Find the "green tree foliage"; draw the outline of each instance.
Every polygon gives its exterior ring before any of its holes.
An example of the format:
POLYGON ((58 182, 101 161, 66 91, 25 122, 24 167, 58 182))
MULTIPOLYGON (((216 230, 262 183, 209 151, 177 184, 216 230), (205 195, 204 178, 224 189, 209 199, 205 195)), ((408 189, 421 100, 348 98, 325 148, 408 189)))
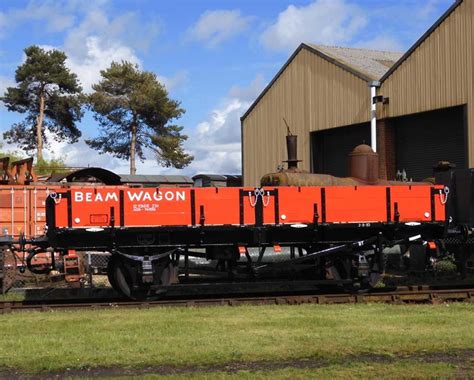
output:
MULTIPOLYGON (((68 172, 71 170, 66 167, 65 162, 61 159, 52 158, 51 160, 44 160, 34 162, 34 170, 36 174, 43 175, 47 174, 68 172)), ((10 157, 9 163, 21 160, 25 158, 20 152, 16 151, 6 151, 0 142, 0 158, 6 157, 10 157)))
POLYGON ((53 158, 49 160, 44 159, 40 161, 37 161, 34 165, 34 170, 37 175, 47 175, 55 173, 64 173, 72 171, 68 168, 63 160, 59 158, 53 158))
POLYGON ((101 127, 100 136, 94 139, 86 140, 87 144, 101 153, 109 153, 121 159, 126 159, 130 161, 130 174, 136 174, 136 155, 143 161, 145 148, 149 148, 155 152, 158 163, 166 167, 182 168, 188 165, 194 158, 186 153, 181 145, 187 139, 186 135, 181 134, 183 127, 169 123, 173 120, 178 118, 185 112, 180 106, 180 102, 170 99, 166 90, 154 73, 146 71, 140 71, 137 65, 123 61, 119 63, 112 63, 108 69, 101 72, 102 80, 93 86, 94 91, 89 98, 90 109, 95 113, 94 117, 101 127))
POLYGON ((15 79, 17 83, 17 87, 9 87, 0 99, 6 106, 8 110, 26 114, 26 118, 21 122, 14 124, 3 136, 9 142, 18 144, 24 150, 28 152, 36 149, 39 162, 43 159, 43 147, 48 145, 47 137, 44 131, 49 130, 57 141, 76 142, 81 135, 81 133, 75 124, 82 118, 83 113, 81 109, 82 100, 81 89, 76 75, 70 72, 65 63, 67 57, 63 52, 56 50, 47 51, 37 46, 31 46, 25 49, 26 59, 16 70, 15 79))
MULTIPOLYGON (((18 161, 24 158, 25 157, 22 157, 20 153, 15 151, 14 152, 8 151, 0 151, 0 158, 7 157, 11 158, 10 159, 10 162, 18 161)), ((0 150, 2 147, 0 145, 0 150)))

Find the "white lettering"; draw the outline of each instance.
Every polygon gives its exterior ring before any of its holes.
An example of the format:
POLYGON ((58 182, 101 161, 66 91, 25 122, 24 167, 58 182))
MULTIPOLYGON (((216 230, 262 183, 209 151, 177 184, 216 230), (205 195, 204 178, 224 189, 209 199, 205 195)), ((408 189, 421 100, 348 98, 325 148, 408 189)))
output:
MULTIPOLYGON (((164 200, 169 201, 186 201, 186 195, 185 191, 167 191, 163 193, 162 191, 155 192, 139 191, 127 191, 128 200, 134 202, 149 201, 153 201, 151 200, 160 201, 164 200)), ((117 199, 116 194, 107 194, 106 201, 113 197, 115 201, 117 199)))
POLYGON ((176 192, 176 200, 180 200, 185 201, 185 192, 183 191, 178 191, 180 192, 176 192))
POLYGON ((114 200, 114 201, 118 202, 118 198, 116 193, 112 193, 108 192, 106 195, 105 200, 106 202, 110 200, 114 200))
MULTIPOLYGON (((94 194, 90 192, 86 192, 86 193, 78 191, 74 193, 74 201, 77 202, 104 202, 104 195, 101 193, 94 194)), ((114 201, 118 202, 118 198, 117 193, 111 192, 107 192, 105 195, 105 201, 114 201)), ((139 194, 137 194, 137 196, 142 196, 139 194)))
POLYGON ((127 193, 130 201, 140 201, 143 192, 137 193, 139 192, 132 192, 128 191, 127 193))

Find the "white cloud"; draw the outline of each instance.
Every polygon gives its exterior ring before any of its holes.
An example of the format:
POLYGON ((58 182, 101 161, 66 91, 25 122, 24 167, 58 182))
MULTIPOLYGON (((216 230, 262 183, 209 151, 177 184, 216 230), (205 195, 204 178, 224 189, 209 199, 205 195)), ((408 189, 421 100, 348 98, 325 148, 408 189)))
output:
POLYGON ((260 42, 267 48, 271 50, 284 51, 295 49, 301 42, 312 42, 332 45, 336 45, 349 42, 367 23, 366 17, 358 6, 348 3, 344 0, 315 0, 309 5, 299 7, 291 5, 285 10, 279 14, 278 19, 265 30, 260 38, 260 42))
POLYGON ((254 17, 248 16, 243 16, 239 10, 216 10, 212 11, 207 11, 201 15, 196 24, 189 28, 187 32, 187 40, 192 41, 205 42, 208 47, 214 47, 235 36, 245 31, 249 26, 254 17))
POLYGON ((200 144, 211 145, 215 147, 219 144, 229 144, 239 142, 240 136, 240 125, 239 118, 242 113, 242 108, 248 103, 238 98, 231 98, 226 100, 221 108, 215 109, 211 114, 209 120, 199 123, 197 127, 197 133, 196 137, 200 144))
MULTIPOLYGON (((56 32, 63 32, 65 37, 63 46, 54 46, 67 54, 68 58, 67 64, 78 76, 84 88, 88 93, 91 89, 91 85, 100 79, 100 71, 108 67, 112 61, 128 60, 133 63, 141 64, 135 50, 146 50, 161 29, 161 23, 156 19, 145 23, 137 12, 127 12, 112 18, 107 9, 106 1, 85 2, 73 0, 63 1, 53 0, 38 1, 30 0, 25 8, 12 8, 4 13, 0 13, 0 27, 4 29, 0 34, 13 33, 12 28, 18 28, 29 24, 33 21, 43 22, 45 31, 56 32)), ((54 48, 50 46, 42 46, 46 48, 54 48)))
MULTIPOLYGON (((90 11, 79 25, 68 31, 63 48, 68 57, 68 65, 78 76, 85 91, 90 93, 93 84, 98 82, 101 78, 100 71, 109 67, 112 62, 128 61, 141 66, 141 61, 136 53, 136 49, 146 49, 159 30, 159 25, 152 23, 140 26, 136 13, 129 12, 110 20, 104 10, 95 8, 90 11)), ((169 90, 183 85, 187 79, 187 72, 181 71, 171 77, 158 76, 169 90)))
POLYGON ((0 14, 0 35, 6 34, 6 29, 13 27, 20 23, 35 21, 39 21, 43 22, 42 26, 44 31, 51 32, 60 32, 72 26, 74 22, 74 15, 67 10, 59 1, 44 1, 40 2, 36 1, 30 1, 24 9, 13 8, 0 14))
POLYGON ((147 19, 152 21, 144 21, 144 17, 137 12, 125 12, 113 18, 107 16, 112 12, 107 8, 109 0, 102 1, 98 0, 85 2, 78 0, 30 0, 23 8, 12 8, 0 13, 0 36, 9 33, 13 33, 14 29, 26 24, 31 28, 40 26, 42 32, 55 33, 69 31, 73 26, 78 38, 84 37, 84 33, 90 35, 99 34, 105 39, 120 37, 126 44, 140 50, 146 50, 162 28, 162 24, 159 19, 147 14, 147 19), (81 20, 78 28, 77 20, 81 20), (34 25, 35 21, 39 24, 34 25))
POLYGON ((106 12, 102 9, 96 7, 88 11, 80 23, 73 28, 69 29, 65 38, 63 49, 66 53, 68 57, 68 65, 72 71, 76 73, 85 91, 90 93, 92 85, 100 80, 100 71, 106 69, 114 61, 119 61, 126 60, 140 65, 140 61, 133 48, 123 42, 121 38, 126 30, 126 22, 133 24, 134 14, 127 13, 114 19, 109 19, 106 12))
POLYGON ((221 105, 212 111, 207 120, 202 121, 190 135, 186 147, 196 158, 186 171, 191 174, 211 172, 225 174, 236 174, 241 172, 241 129, 240 118, 263 89, 264 83, 262 76, 258 75, 248 87, 235 86, 231 88, 227 97, 221 101, 221 105))
POLYGON ((132 49, 118 42, 105 41, 99 37, 95 36, 88 36, 81 44, 82 50, 79 56, 65 48, 68 58, 67 63, 72 72, 77 74, 85 92, 90 92, 92 89, 92 84, 96 83, 101 79, 100 71, 106 69, 114 61, 118 62, 125 60, 133 63, 140 64, 140 61, 132 49))
POLYGON ((114 18, 109 17, 107 10, 99 7, 95 7, 87 10, 79 24, 68 30, 68 34, 66 38, 65 45, 69 50, 80 57, 84 39, 90 36, 100 36, 101 40, 114 42, 121 41, 121 43, 133 49, 145 50, 156 37, 161 28, 161 23, 156 20, 149 22, 144 22, 136 12, 127 12, 114 18))
MULTIPOLYGON (((67 44, 64 50, 68 56, 67 65, 72 71, 77 74, 85 92, 91 92, 93 84, 98 82, 101 78, 100 71, 108 68, 113 61, 117 62, 128 61, 141 66, 141 62, 134 50, 117 40, 107 40, 98 36, 88 36, 78 44, 80 48, 80 53, 76 55, 76 48, 70 50, 67 44)), ((172 91, 185 85, 188 80, 188 72, 184 70, 180 70, 174 76, 167 76, 157 75, 158 80, 165 86, 168 91, 172 91)))

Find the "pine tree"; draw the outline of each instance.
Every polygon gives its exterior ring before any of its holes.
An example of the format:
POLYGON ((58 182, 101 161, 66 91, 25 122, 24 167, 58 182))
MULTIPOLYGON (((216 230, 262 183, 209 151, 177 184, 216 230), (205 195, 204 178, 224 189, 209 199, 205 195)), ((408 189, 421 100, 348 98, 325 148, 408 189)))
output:
POLYGON ((188 165, 194 158, 186 153, 181 145, 187 139, 186 135, 181 134, 183 127, 169 123, 174 119, 178 119, 185 111, 180 106, 180 102, 170 99, 166 90, 154 73, 140 70, 138 66, 126 61, 119 63, 113 62, 108 69, 101 71, 102 80, 93 86, 94 91, 89 97, 89 107, 95 113, 94 118, 100 124, 101 129, 99 137, 85 141, 88 145, 102 153, 109 153, 121 159, 126 159, 130 161, 130 174, 136 174, 136 157, 144 159, 145 148, 149 148, 155 153, 158 163, 166 167, 182 168, 188 165))
POLYGON ((24 50, 27 60, 16 69, 15 79, 17 83, 17 87, 9 87, 0 99, 6 106, 8 110, 26 114, 26 118, 22 121, 13 125, 3 136, 8 142, 18 144, 25 151, 32 151, 36 148, 38 161, 43 161, 43 148, 48 145, 47 137, 44 131, 49 130, 56 141, 67 141, 74 144, 82 134, 75 125, 82 117, 83 113, 81 109, 82 91, 76 75, 69 70, 65 64, 67 58, 64 52, 56 50, 47 51, 37 46, 30 46, 24 50))

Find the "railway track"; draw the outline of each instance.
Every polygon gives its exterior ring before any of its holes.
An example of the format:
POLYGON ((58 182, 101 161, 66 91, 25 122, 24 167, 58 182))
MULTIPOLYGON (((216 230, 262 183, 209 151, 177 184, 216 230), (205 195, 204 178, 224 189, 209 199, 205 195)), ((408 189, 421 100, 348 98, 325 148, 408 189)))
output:
POLYGON ((292 295, 274 295, 247 297, 240 296, 207 298, 171 299, 144 302, 136 301, 103 301, 99 300, 91 301, 77 300, 77 302, 69 302, 65 300, 52 302, 14 301, 0 301, 0 314, 22 311, 41 311, 87 309, 141 308, 164 307, 199 307, 222 306, 259 305, 290 305, 313 304, 347 304, 374 303, 413 304, 425 303, 436 304, 448 302, 474 302, 474 288, 462 289, 427 289, 421 288, 403 288, 388 292, 373 292, 362 294, 348 293, 326 294, 292 295))

